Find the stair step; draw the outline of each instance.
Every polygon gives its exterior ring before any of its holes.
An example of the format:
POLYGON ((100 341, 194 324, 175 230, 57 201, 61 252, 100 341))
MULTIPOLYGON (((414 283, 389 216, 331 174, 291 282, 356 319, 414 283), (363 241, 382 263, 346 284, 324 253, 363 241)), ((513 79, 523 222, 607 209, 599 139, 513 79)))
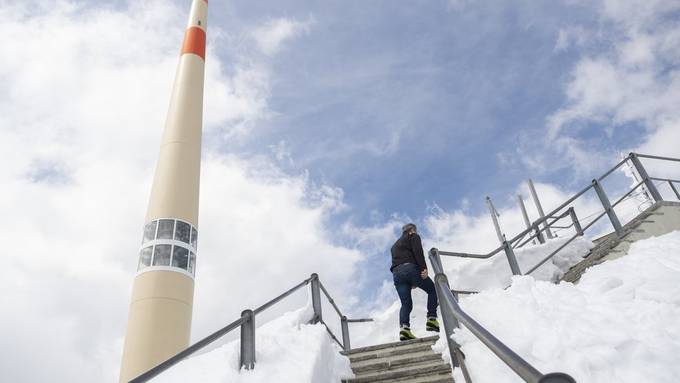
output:
POLYGON ((398 379, 393 379, 386 381, 378 382, 381 383, 437 383, 455 383, 450 371, 445 372, 447 373, 426 375, 415 377, 410 377, 398 379))
POLYGON ((434 375, 439 375, 452 372, 449 364, 444 362, 441 360, 431 362, 412 364, 401 366, 387 370, 375 371, 363 374, 357 374, 355 378, 344 380, 344 382, 351 383, 363 383, 389 381, 394 381, 401 378, 413 378, 434 375))
POLYGON ((425 351, 431 351, 433 346, 429 343, 418 343, 410 347, 406 347, 392 348, 375 352, 352 354, 348 355, 350 360, 352 363, 359 362, 372 359, 384 358, 401 355, 408 354, 413 354, 425 351))
POLYGON ((365 361, 350 364, 352 369, 357 374, 363 373, 368 371, 383 370, 387 370, 406 365, 436 361, 442 361, 441 355, 435 353, 431 350, 418 353, 402 355, 393 357, 373 359, 365 361))
POLYGON ((384 350, 386 352, 393 351, 389 349, 415 347, 425 344, 433 345, 439 338, 439 336, 432 336, 430 337, 426 337, 414 339, 415 340, 400 341, 383 344, 364 347, 348 350, 350 351, 341 351, 341 354, 351 357, 353 356, 357 356, 357 354, 362 354, 377 353, 374 351, 380 351, 384 350))

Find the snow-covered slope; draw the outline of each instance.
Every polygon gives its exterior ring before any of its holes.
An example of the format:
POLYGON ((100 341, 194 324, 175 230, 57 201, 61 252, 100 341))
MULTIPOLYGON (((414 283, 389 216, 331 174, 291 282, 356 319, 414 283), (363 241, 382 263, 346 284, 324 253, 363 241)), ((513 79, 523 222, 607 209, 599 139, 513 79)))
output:
POLYGON ((324 326, 306 324, 313 315, 309 306, 294 312, 290 312, 256 329, 256 369, 249 371, 239 371, 239 341, 234 341, 210 352, 187 359, 152 380, 153 382, 174 383, 199 382, 204 383, 252 383, 291 382, 338 383, 341 377, 351 377, 352 373, 347 358, 339 354, 340 348, 329 338, 324 326))
MULTIPOLYGON (((482 286, 501 286, 507 281, 513 284, 508 288, 490 287, 478 294, 461 298, 462 307, 500 339, 543 372, 562 371, 570 374, 580 383, 672 383, 680 378, 680 283, 680 230, 632 244, 628 256, 599 265, 587 271, 577 285, 564 282, 557 285, 551 282, 588 251, 589 241, 579 241, 569 247, 562 257, 549 263, 534 276, 510 277, 504 257, 485 261, 465 261, 457 265, 444 265, 452 282, 457 278, 482 286)), ((351 376, 348 361, 339 354, 339 349, 326 334, 324 327, 305 324, 311 316, 310 308, 303 308, 263 325, 257 329, 257 363, 254 371, 238 371, 238 340, 211 352, 191 358, 158 377, 155 382, 294 382, 338 382, 341 377, 351 376)), ((475 383, 520 382, 519 378, 464 328, 453 334, 467 356, 467 364, 475 383)), ((399 304, 395 303, 386 310, 374 315, 375 323, 351 327, 353 346, 396 341, 399 304)), ((429 335, 424 331, 425 295, 415 290, 412 328, 418 336, 429 335)), ((533 247, 518 254, 521 264, 535 262, 561 243, 559 239, 545 245, 533 247)), ((448 357, 443 338, 434 347, 448 357)), ((459 371, 453 371, 458 382, 464 381, 459 371)))
MULTIPOLYGON (((680 259, 680 230, 662 236, 633 243, 626 257, 604 263, 588 270, 578 285, 567 283, 555 284, 536 280, 526 276, 513 278, 512 286, 508 290, 492 289, 461 300, 462 307, 494 334, 543 372, 562 371, 571 374, 578 382, 625 383, 677 382, 680 378, 680 259)), ((454 336, 465 352, 474 383, 521 381, 470 333, 466 330, 456 331, 454 336)), ((442 341, 437 347, 445 347, 442 341)))

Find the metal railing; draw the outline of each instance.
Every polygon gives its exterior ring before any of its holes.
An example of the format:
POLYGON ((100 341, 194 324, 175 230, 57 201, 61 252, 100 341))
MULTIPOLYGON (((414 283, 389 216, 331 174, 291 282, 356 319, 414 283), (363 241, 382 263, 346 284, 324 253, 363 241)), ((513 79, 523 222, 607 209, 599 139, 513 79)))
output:
POLYGON ((519 376, 526 382, 535 383, 576 383, 574 379, 567 374, 559 372, 543 374, 498 339, 466 313, 462 309, 458 304, 457 300, 452 292, 446 276, 443 271, 439 251, 435 247, 429 251, 430 262, 435 273, 434 279, 437 290, 447 342, 452 362, 455 367, 460 366, 467 382, 470 381, 459 345, 451 338, 455 328, 462 324, 519 376))
POLYGON ((240 344, 240 367, 249 370, 255 367, 255 317, 306 285, 311 284, 311 292, 313 316, 309 323, 314 324, 321 323, 326 329, 331 338, 342 348, 347 351, 350 347, 349 323, 370 322, 374 319, 349 319, 341 312, 315 272, 308 278, 271 300, 253 310, 249 309, 243 311, 240 318, 195 343, 130 381, 130 383, 137 383, 146 382, 172 367, 181 361, 235 329, 240 327, 241 331, 240 344), (321 292, 325 295, 332 306, 340 317, 343 342, 341 343, 323 320, 321 300, 321 292))
MULTIPOLYGON (((667 161, 680 162, 680 159, 676 158, 631 153, 597 179, 592 180, 591 184, 574 195, 546 215, 539 209, 541 217, 529 224, 526 216, 527 228, 508 241, 500 229, 495 208, 487 196, 487 202, 500 243, 500 246, 488 253, 484 254, 445 251, 439 250, 438 255, 468 258, 487 259, 504 250, 512 275, 530 274, 552 258, 563 249, 606 215, 614 230, 615 234, 619 239, 628 234, 616 213, 613 209, 632 195, 637 189, 644 188, 644 192, 655 202, 664 200, 653 181, 667 182, 677 198, 680 200, 680 194, 675 184, 680 184, 680 180, 666 178, 650 177, 641 163, 640 158, 646 158, 667 161), (514 248, 519 248, 536 239, 544 244, 543 231, 550 238, 552 234, 549 234, 552 227, 559 228, 574 228, 575 234, 568 239, 534 266, 524 273, 521 270, 514 252, 514 248), (615 201, 611 203, 602 185, 602 181, 629 161, 641 179, 629 190, 615 201), (570 206, 573 202, 587 193, 591 189, 595 192, 603 208, 591 221, 583 225, 576 212, 574 207, 570 206), (568 216, 572 222, 567 226, 558 226, 554 224, 568 216)), ((530 188, 536 202, 538 202, 532 182, 530 188)), ((525 214, 523 203, 520 198, 520 206, 525 214)))

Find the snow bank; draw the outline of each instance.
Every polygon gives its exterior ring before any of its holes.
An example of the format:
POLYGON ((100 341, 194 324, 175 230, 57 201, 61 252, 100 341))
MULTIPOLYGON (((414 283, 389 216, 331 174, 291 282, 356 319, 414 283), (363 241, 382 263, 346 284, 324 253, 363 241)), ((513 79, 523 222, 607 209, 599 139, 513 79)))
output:
MULTIPOLYGON (((525 276, 513 278, 511 287, 506 290, 493 289, 462 299, 461 304, 468 313, 542 372, 559 371, 570 373, 578 382, 626 383, 639 382, 676 383, 680 377, 680 278, 680 230, 661 236, 634 243, 625 257, 604 263, 587 271, 578 285, 563 283, 557 285, 525 276)), ((520 379, 467 330, 459 330, 453 336, 462 345, 474 382, 520 382, 520 379)), ((436 347, 446 351, 443 338, 436 347)), ((460 373, 456 370, 457 379, 462 380, 460 373)))
POLYGON ((211 383, 267 383, 275 381, 282 382, 301 382, 338 383, 340 379, 353 376, 347 358, 339 354, 340 349, 330 338, 322 325, 310 325, 306 324, 312 316, 311 308, 307 307, 296 311, 288 313, 256 329, 256 365, 254 371, 239 370, 239 341, 234 341, 210 352, 187 359, 154 379, 153 382, 176 383, 194 382, 211 383))
MULTIPOLYGON (((443 257, 442 263, 453 289, 480 291, 491 288, 508 286, 511 282, 512 276, 508 261, 503 250, 489 259, 468 259, 452 257, 443 257)), ((593 246, 591 241, 583 237, 578 237, 569 244, 550 260, 530 274, 536 279, 550 281, 556 281, 572 266, 582 260, 593 246)), ((545 244, 531 245, 515 250, 515 254, 522 272, 525 273, 537 264, 553 251, 566 242, 567 238, 556 238, 551 240, 547 240, 545 244)))

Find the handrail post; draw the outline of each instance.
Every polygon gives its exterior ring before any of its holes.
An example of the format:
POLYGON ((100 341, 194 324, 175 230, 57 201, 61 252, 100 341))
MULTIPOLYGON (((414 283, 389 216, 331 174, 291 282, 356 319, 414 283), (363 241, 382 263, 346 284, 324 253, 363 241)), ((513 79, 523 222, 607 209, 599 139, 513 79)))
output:
MULTIPOLYGON (((518 193, 517 197, 524 221, 527 229, 531 229, 532 227, 523 199, 522 195, 518 193)), ((536 242, 535 238, 532 242, 534 245, 536 242)))
POLYGON ((536 236, 540 244, 544 244, 545 243, 545 239, 542 233, 542 231, 537 223, 533 223, 532 226, 536 234, 536 236))
POLYGON ((553 236, 548 225, 547 220, 545 220, 545 214, 544 212, 536 191, 532 180, 528 178, 528 185, 540 217, 544 224, 547 238, 552 240, 553 236))
POLYGON ((320 284, 318 274, 314 273, 311 276, 311 293, 313 312, 314 313, 310 323, 313 324, 319 323, 322 319, 322 312, 321 299, 320 284))
POLYGON ((503 241, 503 245, 509 264, 511 270, 513 275, 522 275, 521 271, 518 264, 516 257, 512 248, 508 242, 507 241, 503 241))
POLYGON ((616 233, 619 238, 623 237, 624 233, 622 226, 615 212, 612 207, 610 202, 604 190, 601 185, 597 179, 593 179, 592 183, 593 187, 597 194, 603 206, 605 211, 609 218, 611 223, 614 228, 616 233))
POLYGON ((253 369, 255 364, 255 316, 253 310, 248 309, 241 312, 241 317, 244 319, 241 325, 240 334, 241 338, 240 347, 240 366, 245 368, 247 371, 253 369))
MULTIPOLYGON (((445 276, 443 268, 443 265, 441 261, 441 256, 438 249, 432 248, 430 251, 430 262, 432 266, 435 276, 435 278, 437 274, 441 274, 445 276)), ((453 328, 459 327, 458 320, 453 317, 452 321, 453 328)), ((437 296, 439 297, 441 293, 437 289, 437 296)), ((447 281, 447 287, 448 285, 448 279, 447 281)), ((450 288, 449 286, 449 290, 451 290, 450 288)))
MULTIPOLYGON (((453 367, 460 367, 460 363, 457 356, 457 351, 461 347, 452 338, 453 333, 455 328, 459 327, 458 321, 455 318, 448 305, 440 305, 446 338, 453 367)), ((438 297, 443 297, 446 290, 450 290, 448 279, 443 272, 440 255, 437 249, 434 248, 430 250, 430 259, 435 273, 434 278, 436 291, 438 297)))
MULTIPOLYGON (((456 351, 461 347, 452 338, 454 329, 458 327, 458 323, 452 313, 448 312, 448 306, 443 305, 441 306, 442 312, 442 319, 448 347, 453 367, 460 367, 460 363, 457 357, 456 351)), ((435 274, 435 285, 438 296, 443 296, 442 285, 446 288, 450 288, 446 275, 442 273, 435 274)))
POLYGON ((677 199, 680 200, 680 194, 676 188, 671 180, 668 180, 668 182, 672 190, 675 194, 677 199))
POLYGON ((659 192, 654 184, 653 180, 650 179, 648 174, 643 166, 636 153, 630 153, 629 156, 633 165, 644 182, 647 189, 651 195, 655 202, 662 201, 663 199, 659 192))
POLYGON ((486 201, 489 211, 491 215, 495 230, 497 235, 500 242, 503 242, 505 238, 501 231, 499 223, 497 217, 497 211, 494 206, 489 196, 486 196, 486 201))
POLYGON ((351 348, 350 339, 349 328, 347 318, 346 316, 342 316, 341 319, 341 327, 343 343, 343 347, 344 351, 349 351, 351 348))
POLYGON ((582 227, 573 207, 569 207, 569 214, 572 220, 573 225, 575 230, 578 235, 583 236, 584 234, 582 227))

